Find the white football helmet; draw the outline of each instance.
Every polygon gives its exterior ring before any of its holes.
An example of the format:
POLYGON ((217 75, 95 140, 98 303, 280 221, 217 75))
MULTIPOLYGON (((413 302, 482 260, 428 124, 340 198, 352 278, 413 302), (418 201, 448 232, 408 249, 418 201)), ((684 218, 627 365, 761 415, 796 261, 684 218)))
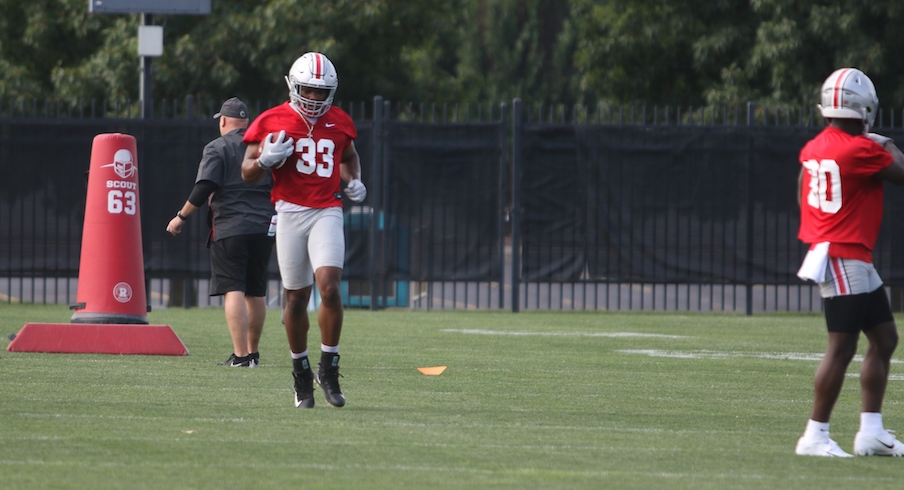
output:
POLYGON ((289 93, 292 106, 303 115, 310 117, 319 117, 328 111, 332 103, 335 92, 338 86, 338 76, 335 67, 327 57, 320 53, 310 52, 301 56, 294 62, 285 78, 289 89, 289 93), (323 101, 312 100, 301 96, 301 86, 304 86, 329 90, 329 96, 323 101))
POLYGON ((868 76, 856 68, 843 68, 835 71, 824 82, 821 89, 821 102, 818 106, 823 116, 827 118, 861 119, 866 123, 868 127, 873 125, 876 115, 879 101, 874 85, 868 76))

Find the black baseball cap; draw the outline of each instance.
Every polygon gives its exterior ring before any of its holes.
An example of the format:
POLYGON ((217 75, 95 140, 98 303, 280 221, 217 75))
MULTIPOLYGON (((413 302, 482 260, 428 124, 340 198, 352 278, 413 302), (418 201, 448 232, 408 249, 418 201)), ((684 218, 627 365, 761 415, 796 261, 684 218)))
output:
POLYGON ((219 112, 214 114, 213 118, 218 118, 223 116, 246 119, 248 118, 248 110, 246 104, 236 97, 234 97, 227 100, 223 103, 219 112))

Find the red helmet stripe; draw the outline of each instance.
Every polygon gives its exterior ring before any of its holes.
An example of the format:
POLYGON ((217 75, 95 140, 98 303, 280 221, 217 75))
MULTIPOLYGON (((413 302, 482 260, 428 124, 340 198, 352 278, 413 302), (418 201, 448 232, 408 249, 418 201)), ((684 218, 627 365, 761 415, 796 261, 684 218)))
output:
POLYGON ((846 78, 851 71, 848 69, 844 69, 839 75, 836 80, 835 85, 833 89, 833 107, 838 108, 843 107, 843 91, 842 89, 846 78))
POLYGON ((319 53, 314 55, 315 63, 314 77, 318 79, 323 79, 323 64, 322 57, 319 53))

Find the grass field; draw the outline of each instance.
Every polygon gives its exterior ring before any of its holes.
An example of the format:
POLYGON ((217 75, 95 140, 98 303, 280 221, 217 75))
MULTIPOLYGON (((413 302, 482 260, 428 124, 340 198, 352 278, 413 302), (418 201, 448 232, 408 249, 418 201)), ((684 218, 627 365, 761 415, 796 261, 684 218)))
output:
MULTIPOLYGON (((68 323, 71 313, 65 306, 0 305, 0 485, 5 489, 89 488, 94 489, 306 488, 551 489, 588 488, 761 489, 901 488, 904 460, 885 458, 824 459, 794 456, 793 448, 808 418, 812 397, 812 378, 826 339, 820 315, 758 315, 555 312, 347 311, 342 345, 342 385, 349 402, 343 410, 328 406, 318 389, 315 410, 296 410, 292 401, 291 363, 278 311, 270 311, 261 348, 262 366, 257 369, 219 367, 231 351, 221 309, 167 310, 150 312, 150 323, 170 325, 190 350, 189 357, 16 353, 6 352, 7 336, 29 322, 68 323), (416 367, 449 366, 440 376, 423 376, 416 367)), ((859 407, 858 358, 854 362, 832 421, 832 436, 849 452, 857 429, 859 407)), ((894 362, 884 413, 887 428, 904 430, 902 364, 894 362)), ((319 345, 319 337, 312 332, 311 345, 319 345)))

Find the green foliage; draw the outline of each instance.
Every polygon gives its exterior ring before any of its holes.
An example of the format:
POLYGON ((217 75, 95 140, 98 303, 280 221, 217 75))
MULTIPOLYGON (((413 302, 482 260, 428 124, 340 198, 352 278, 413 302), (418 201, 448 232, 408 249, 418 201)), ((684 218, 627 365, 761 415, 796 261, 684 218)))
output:
MULTIPOLYGON (((717 86, 724 69, 743 57, 745 47, 749 45, 754 25, 749 6, 737 2, 723 1, 710 2, 645 0, 630 2, 600 2, 592 0, 575 0, 581 13, 575 16, 578 21, 581 42, 576 53, 576 63, 582 74, 582 87, 606 103, 643 103, 661 105, 673 104, 699 106, 708 102, 707 92, 717 86)), ((743 97, 747 92, 742 89, 736 94, 743 97)), ((736 103, 743 99, 726 101, 736 103)))
MULTIPOLYGON (((676 0, 448 0, 335 0, 215 0, 210 16, 154 16, 153 24, 164 26, 164 56, 152 60, 154 97, 158 99, 222 99, 232 96, 273 103, 287 99, 283 76, 297 57, 310 50, 325 52, 338 68, 340 78, 339 101, 366 101, 377 95, 396 102, 497 103, 520 97, 528 104, 629 104, 699 106, 740 105, 749 101, 769 105, 813 105, 819 84, 838 66, 857 66, 875 81, 884 107, 904 107, 904 60, 896 54, 898 27, 904 20, 904 5, 898 0, 853 1, 791 0, 708 1, 676 0)), ((29 2, 0 0, 0 99, 37 98, 137 100, 139 61, 135 50, 139 15, 89 14, 85 0, 44 0, 29 2)))
POLYGON ((571 59, 574 43, 572 32, 570 28, 568 3, 554 0, 501 0, 496 2, 484 1, 469 2, 459 39, 460 43, 456 51, 459 61, 457 73, 463 100, 473 102, 484 100, 506 101, 519 96, 527 102, 550 103, 572 103, 580 100, 573 83, 573 69, 571 59))
POLYGON ((103 30, 102 48, 88 55, 72 66, 59 61, 50 72, 50 81, 53 87, 53 95, 65 99, 102 99, 106 98, 116 100, 128 99, 137 100, 138 74, 135 62, 137 49, 136 24, 124 18, 117 18, 103 30))

